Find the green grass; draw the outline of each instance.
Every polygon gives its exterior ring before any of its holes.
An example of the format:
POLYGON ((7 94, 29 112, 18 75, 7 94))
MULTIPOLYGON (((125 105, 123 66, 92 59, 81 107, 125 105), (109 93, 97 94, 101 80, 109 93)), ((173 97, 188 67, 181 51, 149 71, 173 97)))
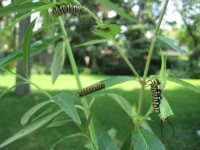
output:
MULTIPOLYGON (((171 105, 175 115, 171 120, 175 128, 175 136, 171 136, 172 132, 166 123, 164 134, 165 138, 161 138, 168 150, 197 150, 200 146, 200 138, 197 134, 197 130, 200 130, 200 110, 199 106, 200 102, 200 94, 192 91, 173 83, 168 82, 165 93, 165 95, 171 105)), ((46 96, 41 94, 36 88, 32 87, 33 92, 30 97, 19 97, 11 93, 6 95, 0 99, 0 143, 12 135, 22 127, 19 122, 21 117, 29 108, 42 101, 46 100, 46 96)), ((123 140, 128 136, 131 129, 132 128, 131 121, 123 110, 113 101, 107 97, 103 97, 97 99, 92 110, 92 112, 101 123, 106 130, 113 128, 117 129, 117 143, 122 144, 123 140)), ((57 140, 62 137, 79 131, 78 129, 72 122, 67 125, 56 128, 48 128, 44 127, 29 135, 13 143, 5 148, 5 150, 46 150, 57 140)), ((65 76, 61 75, 53 86, 51 83, 51 77, 44 75, 33 75, 32 81, 52 94, 54 94, 59 91, 70 91, 74 92, 77 88, 74 77, 70 75, 65 76)), ((113 87, 102 92, 113 92, 121 95, 130 101, 133 105, 137 104, 139 93, 139 86, 135 81, 131 81, 113 87)), ((80 138, 75 138, 70 140, 66 140, 56 147, 59 150, 82 150, 85 140, 80 138)), ((0 76, 0 91, 2 92, 9 87, 11 87, 15 82, 15 78, 12 76, 6 75, 4 76, 0 76)), ((82 75, 81 79, 85 87, 86 86, 108 77, 106 76, 96 76, 82 75)), ((156 134, 160 137, 160 121, 157 115, 153 114, 150 118, 154 121, 149 121, 149 123, 156 134)), ((150 106, 151 98, 150 99, 149 89, 145 92, 143 112, 144 114, 150 106)), ((191 83, 200 86, 200 80, 186 80, 191 83)), ((63 112, 62 117, 67 117, 63 112)))

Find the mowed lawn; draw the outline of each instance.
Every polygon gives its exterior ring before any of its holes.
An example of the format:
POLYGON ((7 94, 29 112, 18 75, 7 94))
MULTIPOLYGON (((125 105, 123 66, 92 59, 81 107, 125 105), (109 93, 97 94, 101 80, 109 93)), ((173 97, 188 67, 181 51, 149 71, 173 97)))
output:
MULTIPOLYGON (((172 137, 172 131, 168 124, 164 124, 164 138, 160 138, 160 120, 156 114, 151 115, 151 121, 148 121, 154 132, 164 143, 168 150, 198 150, 200 146, 200 132, 198 136, 197 132, 200 131, 200 93, 197 93, 191 90, 168 81, 165 92, 165 96, 168 100, 176 116, 171 117, 170 119, 175 128, 175 135, 172 137)), ((28 109, 42 101, 47 100, 47 97, 34 87, 32 87, 32 95, 29 97, 20 97, 16 96, 11 92, 0 99, 0 143, 21 129, 20 120, 21 117, 28 109)), ((92 112, 94 115, 100 122, 105 130, 109 130, 111 128, 115 128, 117 131, 116 138, 119 145, 125 140, 131 130, 132 126, 131 121, 126 114, 113 100, 105 96, 104 97, 98 98, 93 107, 92 112)), ((47 128, 46 126, 27 136, 9 145, 2 150, 47 150, 59 139, 65 136, 79 131, 77 127, 72 123, 56 128, 47 128)), ((61 75, 53 86, 51 83, 51 77, 46 75, 33 75, 32 80, 36 84, 53 95, 60 91, 73 92, 78 89, 77 88, 74 76, 68 75, 61 75)), ((139 84, 134 81, 130 81, 102 91, 103 92, 110 92, 119 94, 125 97, 129 102, 135 106, 137 106, 137 102, 139 94, 139 84)), ((86 141, 82 138, 74 138, 69 140, 65 140, 56 147, 56 150, 84 150, 84 145, 86 141)), ((7 88, 15 84, 15 77, 8 75, 0 75, 0 93, 4 92, 7 88)), ((110 77, 108 76, 81 75, 81 80, 84 86, 86 86, 110 77)), ((147 111, 150 106, 151 99, 149 91, 149 88, 145 91, 143 113, 147 111)), ((186 80, 195 85, 200 86, 200 80, 186 80)), ((61 117, 69 118, 63 113, 61 117)), ((91 101, 91 96, 89 96, 87 100, 91 101)))

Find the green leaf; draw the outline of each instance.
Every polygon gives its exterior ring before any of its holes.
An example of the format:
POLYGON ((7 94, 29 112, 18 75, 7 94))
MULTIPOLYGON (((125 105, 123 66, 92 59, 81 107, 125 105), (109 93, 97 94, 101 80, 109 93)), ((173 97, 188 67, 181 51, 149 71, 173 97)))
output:
POLYGON ((165 120, 170 116, 174 115, 174 114, 169 104, 164 96, 163 96, 161 100, 160 107, 160 116, 163 121, 165 120))
POLYGON ((29 73, 29 65, 30 49, 32 36, 32 32, 35 25, 36 20, 34 20, 28 27, 24 37, 24 42, 23 57, 23 68, 24 74, 28 79, 29 73))
POLYGON ((86 46, 91 45, 97 44, 104 43, 109 41, 109 39, 94 39, 96 40, 91 40, 81 44, 77 45, 76 47, 86 46))
POLYGON ((46 101, 42 102, 36 105, 30 109, 22 116, 21 121, 20 121, 23 126, 27 124, 31 117, 32 116, 40 109, 51 102, 52 101, 46 101))
POLYGON ((105 84, 106 88, 119 84, 121 84, 121 83, 133 80, 134 78, 130 76, 114 76, 116 77, 112 77, 101 81, 101 83, 105 84))
POLYGON ((121 148, 121 150, 133 150, 132 138, 132 134, 130 134, 126 139, 123 144, 121 148))
POLYGON ((92 118, 93 120, 94 125, 94 129, 98 145, 99 150, 119 150, 119 148, 114 142, 107 132, 103 130, 99 124, 96 119, 92 118))
POLYGON ((133 131, 132 138, 133 143, 134 147, 134 150, 165 150, 165 147, 164 146, 158 138, 152 133, 147 130, 143 129, 137 129, 139 130, 133 131))
POLYGON ((118 131, 114 128, 112 128, 107 131, 107 132, 112 139, 113 140, 115 140, 117 132, 118 131))
POLYGON ((121 30, 119 26, 112 24, 100 24, 96 26, 94 26, 93 33, 98 36, 107 38, 112 39, 114 39, 115 38, 117 34, 119 34, 121 30))
POLYGON ((175 50, 176 51, 183 51, 177 46, 179 45, 175 42, 176 41, 162 35, 156 37, 163 42, 171 48, 175 50))
POLYGON ((65 93, 60 93, 56 95, 53 98, 53 99, 65 113, 69 115, 73 120, 75 122, 79 124, 81 124, 81 121, 78 113, 75 107, 74 100, 75 102, 76 96, 77 95, 72 95, 65 93))
POLYGON ((57 141, 53 144, 49 150, 54 150, 55 147, 60 143, 65 140, 70 138, 74 138, 79 136, 86 137, 81 133, 74 133, 76 134, 72 134, 62 138, 57 141))
POLYGON ((50 123, 47 127, 49 128, 54 127, 58 127, 66 124, 72 121, 73 120, 69 119, 67 120, 61 120, 53 122, 50 123))
MULTIPOLYGON (((44 50, 46 50, 46 49, 49 45, 50 44, 54 43, 55 42, 61 38, 62 36, 59 35, 57 36, 48 37, 42 40, 37 41, 31 45, 30 50, 30 55, 33 56, 40 53, 44 50)), ((12 63, 17 61, 21 59, 22 59, 22 52, 23 54, 22 50, 15 50, 15 52, 11 54, 6 57, 0 59, 0 67, 5 67, 12 63)))
POLYGON ((7 15, 11 13, 15 13, 26 12, 36 8, 40 7, 44 5, 45 5, 47 4, 43 2, 39 2, 31 3, 33 2, 28 2, 21 4, 22 3, 18 4, 20 3, 18 2, 14 3, 14 4, 12 3, 9 5, 0 9, 0 17, 7 15))
POLYGON ((161 67, 159 77, 160 82, 161 80, 161 89, 163 90, 166 84, 167 76, 167 68, 166 70, 167 66, 166 68, 167 60, 167 56, 162 53, 162 50, 161 53, 161 67))
POLYGON ((45 10, 53 7, 57 4, 61 4, 59 3, 50 3, 45 5, 44 5, 35 9, 32 11, 28 12, 21 16, 17 18, 13 21, 7 26, 2 30, 0 32, 2 35, 5 31, 10 30, 14 27, 15 24, 25 19, 31 15, 31 14, 45 10))
POLYGON ((107 95, 114 99, 128 115, 128 117, 129 115, 131 119, 133 116, 132 115, 132 111, 131 104, 123 97, 117 94, 113 93, 108 93, 107 95))
POLYGON ((168 77, 167 80, 168 80, 175 83, 179 84, 185 87, 186 88, 188 88, 194 91, 199 93, 200 92, 200 88, 191 84, 191 83, 184 81, 180 79, 168 77))
POLYGON ((11 137, 7 139, 7 140, 0 144, 0 148, 2 148, 7 145, 27 135, 41 127, 52 119, 57 115, 63 111, 59 110, 57 111, 52 113, 44 117, 39 119, 34 122, 31 123, 25 127, 21 130, 19 131, 11 137))
POLYGON ((125 18, 131 21, 135 21, 134 22, 136 21, 132 18, 135 18, 131 16, 124 11, 125 10, 121 8, 109 0, 98 0, 96 1, 108 8, 115 11, 116 12, 118 12, 116 13, 120 15, 120 16, 125 18))
POLYGON ((63 68, 65 59, 65 43, 63 42, 59 42, 56 47, 55 50, 52 64, 51 69, 52 82, 55 83, 55 82, 57 78, 61 72, 63 68))

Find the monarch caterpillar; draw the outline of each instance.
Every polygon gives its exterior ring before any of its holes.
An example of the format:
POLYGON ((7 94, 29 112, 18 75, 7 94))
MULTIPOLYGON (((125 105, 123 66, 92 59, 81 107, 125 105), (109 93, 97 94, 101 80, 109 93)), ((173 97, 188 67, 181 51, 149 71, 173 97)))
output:
POLYGON ((153 111, 158 114, 161 120, 161 135, 163 138, 163 122, 166 121, 168 122, 168 123, 171 127, 173 131, 173 136, 174 134, 174 128, 170 121, 168 119, 168 117, 163 119, 160 113, 160 105, 162 97, 161 94, 162 96, 162 89, 161 91, 160 86, 161 82, 157 79, 153 80, 155 81, 150 81, 151 83, 149 84, 151 87, 152 105, 153 111))
POLYGON ((79 15, 82 9, 83 8, 79 5, 77 5, 67 4, 64 3, 60 5, 56 5, 55 8, 54 6, 52 12, 54 16, 57 16, 55 17, 60 16, 63 14, 69 13, 74 14, 78 14, 79 15))
POLYGON ((92 85, 91 85, 82 89, 78 92, 79 97, 81 97, 85 96, 94 92, 102 89, 105 88, 105 84, 104 84, 100 82, 97 83, 92 85))
POLYGON ((111 31, 109 27, 101 27, 97 26, 96 28, 95 26, 95 32, 102 32, 106 33, 111 31))

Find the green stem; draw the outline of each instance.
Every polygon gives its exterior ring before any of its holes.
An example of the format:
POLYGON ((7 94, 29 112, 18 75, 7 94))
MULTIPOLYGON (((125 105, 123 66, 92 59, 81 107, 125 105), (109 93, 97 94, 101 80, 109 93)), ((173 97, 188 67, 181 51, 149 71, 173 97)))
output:
POLYGON ((139 101, 138 105, 137 114, 140 115, 142 108, 143 99, 145 84, 146 84, 146 80, 149 69, 150 64, 153 52, 154 46, 156 41, 156 37, 160 28, 161 23, 163 19, 164 14, 166 10, 167 6, 169 0, 166 0, 164 4, 164 6, 161 12, 158 23, 154 32, 152 40, 150 46, 148 55, 144 71, 143 77, 143 81, 141 83, 141 87, 139 101))
POLYGON ((134 75, 136 76, 139 81, 141 81, 139 74, 137 72, 131 63, 128 59, 126 55, 124 53, 121 48, 116 42, 113 38, 113 41, 114 45, 120 54, 121 56, 124 60, 128 66, 131 70, 134 75))
POLYGON ((103 23, 101 19, 99 18, 91 11, 86 7, 84 6, 82 6, 82 9, 86 12, 92 17, 93 17, 97 24, 102 24, 103 23))
MULTIPOLYGON (((82 90, 82 86, 79 76, 77 66, 75 61, 74 56, 72 52, 71 45, 70 45, 67 33, 65 29, 64 23, 61 17, 58 17, 59 22, 62 34, 64 35, 64 40, 67 52, 71 65, 73 73, 75 76, 79 91, 81 88, 82 90)), ((81 102, 85 110, 85 114, 86 118, 89 118, 90 114, 90 112, 87 100, 86 98, 82 98, 81 102)), ((91 139, 94 143, 95 139, 95 136, 93 128, 93 124, 91 121, 91 124, 89 126, 89 130, 91 138, 91 139)), ((96 150, 96 147, 95 148, 96 150)))

